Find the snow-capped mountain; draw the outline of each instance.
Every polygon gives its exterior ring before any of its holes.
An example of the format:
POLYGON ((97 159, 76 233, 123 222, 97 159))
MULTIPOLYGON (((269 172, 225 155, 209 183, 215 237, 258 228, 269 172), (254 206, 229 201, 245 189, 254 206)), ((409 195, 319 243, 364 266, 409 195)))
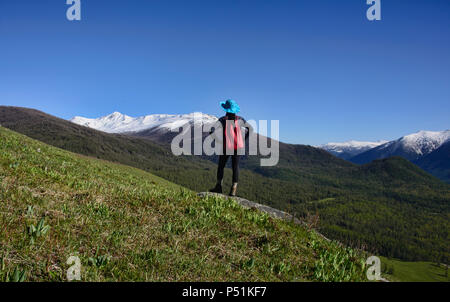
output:
POLYGON ((383 144, 387 143, 387 141, 367 142, 351 140, 351 141, 340 143, 329 143, 319 146, 318 147, 327 151, 338 157, 345 159, 348 159, 368 150, 376 147, 383 144))
POLYGON ((412 134, 403 137, 392 144, 397 148, 402 148, 406 150, 410 151, 420 156, 426 155, 432 152, 450 140, 450 129, 445 131, 422 131, 412 134))
POLYGON ((176 130, 177 129, 188 123, 194 123, 203 122, 204 124, 209 123, 214 123, 217 121, 217 117, 211 115, 200 113, 194 113, 177 115, 161 114, 148 115, 139 117, 131 117, 118 112, 111 113, 113 114, 98 118, 88 118, 76 116, 70 120, 72 122, 76 124, 89 127, 101 131, 109 133, 139 132, 150 129, 158 129, 168 131, 176 130))
POLYGON ((413 162, 426 171, 443 180, 450 184, 450 140, 429 154, 421 157, 417 160, 413 162))
POLYGON ((402 137, 397 140, 391 141, 376 147, 357 155, 349 160, 358 163, 366 163, 376 159, 386 158, 392 156, 401 156, 411 161, 415 161, 421 157, 429 154, 439 148, 445 143, 450 141, 450 130, 443 131, 421 131, 402 137))

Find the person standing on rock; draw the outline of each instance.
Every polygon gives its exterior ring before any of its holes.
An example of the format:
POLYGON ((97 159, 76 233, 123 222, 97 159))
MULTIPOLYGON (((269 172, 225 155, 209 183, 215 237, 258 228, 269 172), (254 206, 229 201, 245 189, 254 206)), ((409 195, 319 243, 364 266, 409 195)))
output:
POLYGON ((241 154, 244 154, 245 150, 245 141, 253 130, 251 126, 246 123, 245 119, 237 115, 240 111, 239 105, 234 100, 230 99, 220 103, 221 108, 226 112, 226 115, 220 118, 219 121, 221 125, 223 133, 223 154, 219 156, 217 175, 217 181, 216 186, 209 192, 222 193, 222 185, 224 174, 224 169, 230 156, 232 160, 232 169, 233 173, 232 180, 232 186, 229 195, 232 196, 236 196, 239 177, 239 165, 241 154), (245 124, 245 140, 241 131, 245 124))

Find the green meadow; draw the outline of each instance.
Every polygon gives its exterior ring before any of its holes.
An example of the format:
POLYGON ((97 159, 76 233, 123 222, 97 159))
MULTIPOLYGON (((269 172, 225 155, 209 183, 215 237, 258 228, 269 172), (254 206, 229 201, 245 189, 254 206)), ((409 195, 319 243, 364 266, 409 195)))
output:
POLYGON ((389 259, 384 257, 380 257, 382 265, 383 276, 393 281, 416 282, 449 282, 450 280, 448 276, 445 265, 429 262, 409 262, 392 259, 389 259))

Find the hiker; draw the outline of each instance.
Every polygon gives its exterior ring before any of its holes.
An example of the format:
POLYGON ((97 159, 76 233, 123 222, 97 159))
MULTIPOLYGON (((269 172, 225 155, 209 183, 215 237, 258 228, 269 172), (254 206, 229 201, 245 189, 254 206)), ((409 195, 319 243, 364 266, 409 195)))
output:
POLYGON ((220 118, 219 121, 221 125, 223 133, 223 155, 219 156, 217 175, 217 181, 216 186, 209 192, 222 193, 222 183, 224 175, 224 169, 230 155, 232 159, 232 172, 233 170, 232 185, 229 195, 232 196, 236 196, 237 188, 239 177, 239 163, 242 152, 245 147, 245 141, 253 130, 250 125, 245 125, 245 140, 243 137, 242 132, 242 128, 246 122, 246 120, 236 114, 240 112, 240 108, 234 100, 230 99, 220 103, 221 107, 226 113, 226 115, 220 118))

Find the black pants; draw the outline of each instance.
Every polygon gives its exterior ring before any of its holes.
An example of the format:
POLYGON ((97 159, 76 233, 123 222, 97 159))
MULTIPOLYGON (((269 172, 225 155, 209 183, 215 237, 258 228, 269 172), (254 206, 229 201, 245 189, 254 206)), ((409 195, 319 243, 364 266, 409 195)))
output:
POLYGON ((239 178, 239 167, 240 155, 220 155, 219 158, 218 168, 217 175, 217 182, 221 182, 224 176, 224 169, 228 160, 230 156, 232 157, 233 183, 237 183, 239 178))

